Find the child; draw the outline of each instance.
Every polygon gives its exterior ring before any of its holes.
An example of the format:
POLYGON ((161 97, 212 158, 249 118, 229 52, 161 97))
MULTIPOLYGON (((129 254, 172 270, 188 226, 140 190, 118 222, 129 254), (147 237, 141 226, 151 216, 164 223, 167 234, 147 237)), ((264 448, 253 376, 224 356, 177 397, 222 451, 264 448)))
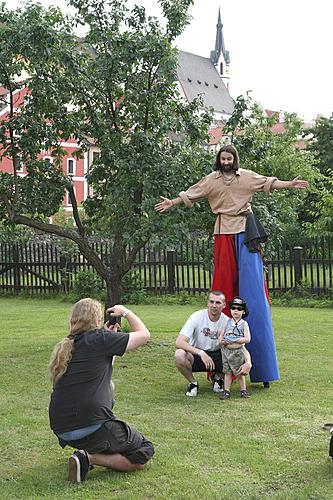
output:
MULTIPOLYGON (((235 297, 229 304, 232 318, 228 320, 226 325, 220 336, 220 340, 222 345, 221 349, 224 378, 224 390, 220 398, 223 400, 230 398, 230 388, 232 380, 232 375, 236 375, 239 368, 244 362, 244 352, 243 345, 249 343, 251 339, 248 323, 242 319, 248 315, 248 311, 246 303, 241 297, 235 297)), ((240 394, 242 398, 247 398, 250 396, 246 388, 245 375, 239 376, 240 394)))

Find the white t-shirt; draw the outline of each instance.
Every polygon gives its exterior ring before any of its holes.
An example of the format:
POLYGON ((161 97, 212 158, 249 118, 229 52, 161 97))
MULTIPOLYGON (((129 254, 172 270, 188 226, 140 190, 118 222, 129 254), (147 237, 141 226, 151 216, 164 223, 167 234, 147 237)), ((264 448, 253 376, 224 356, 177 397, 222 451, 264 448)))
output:
POLYGON ((218 340, 220 333, 229 318, 222 312, 218 321, 214 322, 209 319, 207 308, 196 312, 191 315, 181 329, 180 334, 189 338, 189 344, 203 350, 216 350, 219 343, 218 340))

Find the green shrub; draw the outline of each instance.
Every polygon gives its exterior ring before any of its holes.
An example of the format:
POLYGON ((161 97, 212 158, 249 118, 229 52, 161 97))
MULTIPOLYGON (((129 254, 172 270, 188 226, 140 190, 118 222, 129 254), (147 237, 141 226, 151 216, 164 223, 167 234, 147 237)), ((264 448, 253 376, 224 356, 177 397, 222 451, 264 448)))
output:
POLYGON ((103 281, 96 272, 92 270, 87 269, 80 271, 76 274, 74 285, 74 290, 75 300, 78 300, 82 298, 89 297, 104 301, 105 297, 106 289, 103 281))

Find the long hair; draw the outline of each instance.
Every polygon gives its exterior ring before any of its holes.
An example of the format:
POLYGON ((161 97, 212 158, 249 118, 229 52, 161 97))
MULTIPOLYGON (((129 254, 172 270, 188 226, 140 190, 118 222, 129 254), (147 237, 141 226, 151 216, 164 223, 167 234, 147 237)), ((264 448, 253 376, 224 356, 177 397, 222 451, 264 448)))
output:
POLYGON ((69 335, 56 344, 51 355, 49 363, 49 370, 51 378, 54 384, 64 375, 67 370, 69 362, 71 361, 74 344, 74 338, 76 334, 86 332, 97 328, 102 318, 102 309, 99 302, 90 298, 85 298, 77 302, 72 309, 69 319, 69 335))
POLYGON ((235 173, 240 167, 240 162, 238 152, 236 148, 233 144, 228 144, 221 147, 217 154, 214 166, 214 170, 218 171, 222 171, 222 166, 220 162, 220 155, 222 152, 226 152, 232 154, 234 158, 233 169, 235 173))

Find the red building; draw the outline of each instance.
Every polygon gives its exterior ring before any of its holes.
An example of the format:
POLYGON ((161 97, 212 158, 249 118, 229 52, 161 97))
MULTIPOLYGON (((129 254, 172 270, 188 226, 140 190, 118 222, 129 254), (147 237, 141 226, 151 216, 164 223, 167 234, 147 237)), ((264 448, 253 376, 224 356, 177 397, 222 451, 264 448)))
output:
MULTIPOLYGON (((80 147, 74 139, 71 139, 66 142, 61 143, 61 147, 67 152, 62 159, 62 165, 64 174, 72 177, 77 201, 79 205, 88 196, 88 185, 85 177, 88 170, 89 159, 90 153, 85 153, 83 158, 77 159, 74 154, 80 147)), ((0 101, 5 104, 0 111, 0 124, 7 121, 10 105, 6 104, 8 91, 4 88, 0 86, 0 101)), ((0 171, 13 173, 13 164, 11 156, 8 155, 8 152, 0 151, 0 171)), ((14 110, 18 110, 23 104, 25 96, 29 93, 26 87, 14 93, 14 110)), ((53 162, 52 152, 44 150, 40 155, 40 158, 53 162)), ((67 211, 71 212, 71 204, 67 195, 64 195, 63 208, 67 211)), ((22 162, 17 172, 19 176, 24 176, 27 174, 25 166, 22 162)))

